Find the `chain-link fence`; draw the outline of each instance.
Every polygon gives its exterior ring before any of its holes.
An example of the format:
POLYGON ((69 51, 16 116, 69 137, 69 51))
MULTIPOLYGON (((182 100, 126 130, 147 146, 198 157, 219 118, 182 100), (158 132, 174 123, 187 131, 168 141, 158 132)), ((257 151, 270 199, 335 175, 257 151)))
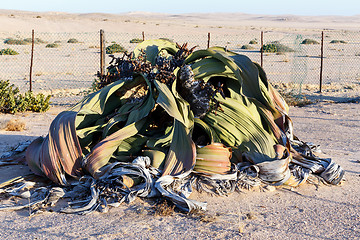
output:
POLYGON ((288 83, 300 91, 316 92, 320 90, 320 77, 321 79, 323 92, 331 92, 344 93, 351 92, 356 95, 360 95, 360 71, 359 67, 360 59, 360 32, 336 31, 324 31, 322 36, 322 32, 304 33, 303 34, 293 33, 264 32, 264 44, 278 43, 283 50, 282 52, 268 53, 264 52, 264 62, 263 66, 271 82, 276 82, 288 83), (323 64, 321 69, 321 60, 322 58, 323 64), (321 44, 323 41, 323 52, 321 44), (322 78, 319 76, 322 71, 322 78))
MULTIPOLYGON (((116 42, 129 51, 133 50, 137 43, 130 43, 137 39, 147 39, 166 38, 181 44, 187 42, 190 47, 196 46, 200 49, 209 46, 222 46, 229 50, 246 55, 256 62, 263 62, 263 67, 270 81, 274 83, 282 83, 301 92, 305 90, 312 92, 318 91, 320 87, 321 45, 323 39, 323 56, 322 81, 325 90, 342 92, 351 91, 359 95, 360 79, 360 32, 340 31, 325 31, 323 38, 321 32, 290 32, 268 31, 263 32, 263 39, 261 39, 261 32, 248 30, 238 34, 219 35, 215 34, 189 34, 183 33, 176 35, 170 35, 166 33, 149 34, 145 33, 134 34, 113 32, 105 32, 106 47, 116 42), (263 60, 260 53, 262 41, 264 47, 263 60), (272 44, 277 46, 273 49, 272 44)), ((76 93, 89 89, 96 77, 96 73, 100 70, 100 37, 99 32, 81 33, 39 33, 35 31, 35 39, 32 75, 32 91, 50 93, 59 96, 67 92, 76 93)), ((31 33, 9 34, 0 41, 0 50, 9 48, 20 54, 16 55, 0 55, 0 79, 8 80, 23 91, 27 91, 29 87, 31 48, 31 33), (15 44, 14 40, 20 41, 15 44)), ((107 53, 104 63, 109 64, 111 59, 107 53)))

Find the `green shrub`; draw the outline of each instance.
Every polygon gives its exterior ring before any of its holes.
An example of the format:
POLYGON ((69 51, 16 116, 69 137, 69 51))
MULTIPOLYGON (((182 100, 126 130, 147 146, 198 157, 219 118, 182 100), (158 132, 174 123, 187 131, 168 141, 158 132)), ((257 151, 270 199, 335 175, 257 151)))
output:
POLYGON ((133 38, 135 39, 131 39, 130 42, 131 43, 139 43, 143 42, 143 40, 138 38, 133 38))
POLYGON ((106 53, 109 54, 121 52, 125 52, 126 50, 125 48, 120 45, 115 43, 116 44, 109 45, 111 46, 106 47, 106 53))
POLYGON ((250 50, 255 48, 249 45, 244 45, 241 47, 241 49, 250 50))
POLYGON ((60 47, 60 45, 56 43, 50 43, 52 44, 48 44, 44 47, 49 48, 56 48, 60 47))
POLYGON ((0 55, 18 55, 19 53, 12 49, 8 48, 7 49, 3 49, 0 51, 0 55))
POLYGON ((262 49, 263 52, 269 52, 273 53, 277 52, 277 48, 275 44, 267 44, 263 46, 262 49))
POLYGON ((339 43, 346 44, 347 42, 343 40, 334 40, 330 41, 331 44, 335 44, 339 43))
POLYGON ((249 40, 249 44, 257 44, 259 43, 255 40, 251 40, 250 42, 249 40))
POLYGON ((30 43, 20 39, 7 38, 7 40, 6 38, 4 42, 5 44, 14 45, 26 45, 30 43))
MULTIPOLYGON (((45 43, 47 42, 39 38, 35 38, 34 40, 34 44, 38 44, 45 43)), ((32 43, 32 38, 26 38, 22 41, 28 42, 26 43, 30 44, 32 43)))
POLYGON ((12 113, 29 111, 38 112, 43 112, 48 110, 50 106, 50 95, 46 96, 40 93, 35 95, 33 92, 29 91, 24 94, 19 94, 19 89, 12 84, 8 80, 6 81, 0 80, 0 112, 7 113, 12 113))
POLYGON ((78 40, 74 38, 70 38, 67 42, 68 43, 79 43, 79 41, 78 40))
MULTIPOLYGON (((8 39, 5 39, 4 43, 6 44, 13 45, 27 45, 32 43, 32 38, 18 39, 10 38, 6 38, 8 39)), ((34 44, 46 43, 46 42, 39 38, 35 38, 34 40, 34 44)))
POLYGON ((304 39, 301 44, 319 44, 319 42, 315 41, 317 40, 309 39, 304 39))
POLYGON ((275 53, 276 52, 293 52, 295 51, 291 48, 279 43, 280 42, 276 41, 265 45, 263 45, 262 50, 263 48, 263 52, 275 53))

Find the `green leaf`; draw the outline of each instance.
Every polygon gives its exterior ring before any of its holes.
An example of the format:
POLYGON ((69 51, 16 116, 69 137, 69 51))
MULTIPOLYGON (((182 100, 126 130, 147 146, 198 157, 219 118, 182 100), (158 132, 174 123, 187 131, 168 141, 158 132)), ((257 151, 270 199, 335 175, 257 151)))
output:
POLYGON ((273 158, 275 154, 273 147, 276 143, 272 135, 267 132, 263 127, 263 122, 256 106, 244 97, 242 101, 228 98, 224 99, 217 96, 216 100, 220 102, 222 109, 216 112, 210 112, 206 114, 203 120, 211 126, 212 126, 220 138, 224 142, 229 146, 233 146, 242 148, 247 151, 251 151, 258 152, 273 158))
POLYGON ((106 165, 113 154, 123 140, 128 138, 137 134, 144 125, 146 121, 145 118, 137 122, 131 124, 120 129, 114 133, 108 136, 95 145, 91 151, 86 157, 84 161, 84 166, 89 173, 96 178, 99 176, 101 171, 100 168, 106 165))
MULTIPOLYGON (((156 80, 154 82, 156 88, 157 88, 159 95, 156 101, 169 115, 173 117, 178 121, 182 123, 185 127, 190 128, 192 127, 193 123, 193 121, 192 116, 190 112, 188 103, 184 100, 180 98, 176 91, 171 91, 166 84, 160 82, 156 80)), ((174 85, 172 86, 175 86, 175 82, 174 85)))
POLYGON ((148 138, 140 134, 137 134, 133 136, 125 139, 124 139, 118 146, 112 157, 113 157, 119 160, 124 158, 122 157, 126 156, 130 161, 131 157, 132 157, 141 155, 141 151, 144 147, 146 142, 147 142, 148 138))
POLYGON ((265 83, 267 79, 260 79, 258 66, 251 61, 248 57, 234 53, 218 47, 214 47, 206 50, 199 50, 193 53, 185 60, 185 64, 188 64, 192 62, 195 62, 196 73, 199 76, 211 76, 205 72, 211 72, 216 73, 216 71, 220 71, 220 66, 215 67, 215 62, 211 60, 204 60, 208 65, 206 68, 204 67, 202 72, 200 72, 200 63, 197 63, 196 61, 200 59, 215 59, 223 63, 226 69, 222 72, 217 72, 217 74, 222 74, 230 79, 233 79, 232 75, 237 79, 238 83, 241 87, 241 93, 247 97, 254 98, 273 111, 275 107, 272 102, 267 88, 265 83))
POLYGON ((174 132, 173 130, 174 126, 172 125, 165 133, 160 136, 156 137, 149 137, 149 139, 146 145, 150 148, 162 148, 170 146, 170 144, 172 140, 174 132))
POLYGON ((146 96, 142 101, 133 103, 126 102, 117 110, 117 114, 109 120, 107 125, 103 132, 103 137, 107 137, 106 136, 113 131, 111 131, 113 127, 117 124, 121 122, 125 122, 125 126, 137 121, 147 116, 154 107, 155 105, 155 99, 152 85, 144 75, 139 75, 135 78, 137 82, 146 82, 148 88, 148 92, 146 96))
POLYGON ((220 139, 215 130, 209 125, 200 119, 196 118, 194 120, 194 125, 200 127, 207 135, 210 139, 211 143, 218 142, 220 142, 220 139))
POLYGON ((143 151, 143 155, 146 156, 148 156, 151 160, 151 165, 156 168, 161 169, 163 169, 165 162, 166 155, 166 151, 165 150, 155 149, 147 149, 143 151))
POLYGON ((172 139, 170 147, 166 158, 164 167, 162 175, 177 175, 192 169, 195 165, 196 149, 195 145, 190 136, 189 131, 182 123, 175 119, 174 121, 172 139))
POLYGON ((145 76, 142 76, 146 82, 148 86, 148 93, 146 97, 146 99, 139 103, 137 107, 132 110, 129 114, 125 126, 137 121, 147 116, 154 107, 155 106, 155 102, 154 98, 153 89, 150 83, 145 76))
POLYGON ((150 61, 153 66, 155 64, 155 60, 159 53, 163 50, 164 50, 170 53, 175 54, 178 50, 175 43, 168 40, 162 39, 157 39, 153 40, 147 40, 137 45, 133 52, 134 52, 135 59, 142 55, 142 51, 144 51, 146 55, 146 60, 150 61))
POLYGON ((233 73, 232 72, 223 62, 222 62, 214 58, 203 58, 191 64, 191 67, 193 71, 195 80, 196 79, 203 79, 209 76, 213 77, 221 75, 226 76, 233 73))

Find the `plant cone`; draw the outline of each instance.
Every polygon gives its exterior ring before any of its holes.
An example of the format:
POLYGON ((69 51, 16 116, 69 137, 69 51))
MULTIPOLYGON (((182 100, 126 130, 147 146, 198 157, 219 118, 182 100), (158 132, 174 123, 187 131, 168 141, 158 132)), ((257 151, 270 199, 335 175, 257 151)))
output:
POLYGON ((230 171, 231 166, 230 159, 232 155, 232 150, 228 147, 221 143, 214 143, 197 149, 196 163, 195 164, 194 170, 201 173, 210 174, 224 174, 230 171))

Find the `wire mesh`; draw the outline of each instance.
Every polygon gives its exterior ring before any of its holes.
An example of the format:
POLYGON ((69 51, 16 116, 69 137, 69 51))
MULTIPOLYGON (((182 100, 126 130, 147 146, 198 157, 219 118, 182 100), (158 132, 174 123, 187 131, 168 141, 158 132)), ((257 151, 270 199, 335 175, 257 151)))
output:
MULTIPOLYGON (((33 73, 33 92, 44 92, 63 97, 65 102, 66 93, 78 93, 90 89, 97 73, 100 69, 100 40, 99 31, 74 33, 48 33, 35 31, 35 39, 33 73)), ((264 45, 275 43, 282 45, 286 50, 271 52, 263 52, 263 67, 270 81, 274 83, 285 83, 300 93, 305 89, 314 91, 319 90, 321 51, 321 32, 317 31, 306 32, 264 31, 264 45)), ((324 86, 338 86, 330 88, 334 91, 345 91, 355 90, 359 94, 360 78, 360 32, 348 31, 328 31, 324 35, 324 53, 323 82, 324 86)), ((260 63, 261 32, 253 30, 242 30, 240 34, 210 34, 210 40, 207 34, 200 33, 196 34, 190 33, 169 34, 164 32, 136 34, 123 32, 105 32, 106 47, 116 43, 121 45, 128 51, 132 51, 137 44, 135 40, 164 38, 169 39, 180 44, 187 43, 189 47, 196 46, 200 49, 207 48, 208 43, 212 46, 220 46, 232 51, 248 56, 252 61, 260 63)), ((0 50, 10 48, 18 52, 18 55, 0 55, 0 80, 9 80, 23 92, 29 90, 29 81, 31 46, 28 41, 23 45, 13 45, 5 43, 7 39, 13 39, 22 40, 31 38, 31 33, 7 34, 0 42, 0 50)), ((108 64, 112 60, 107 53, 104 63, 108 64)), ((119 57, 122 53, 115 53, 119 57)))

